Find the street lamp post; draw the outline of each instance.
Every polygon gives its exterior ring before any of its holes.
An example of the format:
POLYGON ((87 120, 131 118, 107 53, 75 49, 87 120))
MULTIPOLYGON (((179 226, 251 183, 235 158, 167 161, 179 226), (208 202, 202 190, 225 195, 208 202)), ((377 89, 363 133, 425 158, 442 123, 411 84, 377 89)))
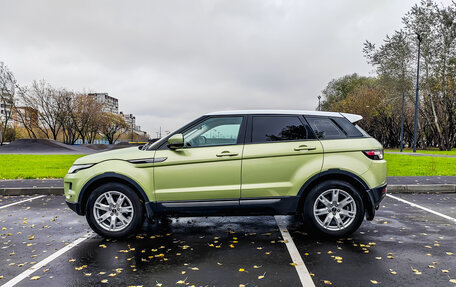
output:
POLYGON ((418 33, 417 32, 418 46, 418 50, 417 69, 416 90, 416 94, 415 111, 414 130, 414 137, 413 152, 416 152, 417 135, 418 121, 419 100, 419 75, 420 55, 420 45, 422 41, 422 36, 418 33))
POLYGON ((404 128, 404 109, 405 97, 405 93, 403 90, 402 97, 402 104, 401 119, 401 123, 400 140, 400 152, 403 152, 403 146, 404 128))
POLYGON ((321 96, 318 96, 318 110, 321 111, 321 101, 320 103, 321 96))

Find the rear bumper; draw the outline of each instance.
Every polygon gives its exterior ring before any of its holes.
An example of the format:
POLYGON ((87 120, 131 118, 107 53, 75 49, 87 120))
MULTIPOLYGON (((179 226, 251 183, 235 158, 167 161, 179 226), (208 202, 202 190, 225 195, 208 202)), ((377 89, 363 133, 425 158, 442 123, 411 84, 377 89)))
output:
POLYGON ((369 201, 369 206, 366 206, 366 219, 369 220, 373 220, 374 216, 375 216, 375 212, 379 207, 380 202, 383 200, 386 195, 387 191, 387 184, 383 184, 385 185, 378 186, 378 187, 367 190, 368 197, 369 201))

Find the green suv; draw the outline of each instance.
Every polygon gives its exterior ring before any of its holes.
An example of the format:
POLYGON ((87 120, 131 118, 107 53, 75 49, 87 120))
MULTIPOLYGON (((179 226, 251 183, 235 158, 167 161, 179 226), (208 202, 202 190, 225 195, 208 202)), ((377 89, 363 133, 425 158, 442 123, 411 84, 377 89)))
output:
POLYGON ((306 225, 315 232, 338 237, 345 236, 357 230, 364 218, 372 220, 379 205, 386 193, 386 162, 383 158, 383 146, 354 123, 363 118, 358 115, 333 112, 262 110, 256 111, 226 111, 207 114, 154 143, 143 146, 98 153, 77 159, 64 179, 66 201, 70 208, 80 215, 85 215, 91 228, 102 236, 117 238, 134 234, 141 226, 145 218, 152 220, 165 216, 258 215, 301 215, 306 225))

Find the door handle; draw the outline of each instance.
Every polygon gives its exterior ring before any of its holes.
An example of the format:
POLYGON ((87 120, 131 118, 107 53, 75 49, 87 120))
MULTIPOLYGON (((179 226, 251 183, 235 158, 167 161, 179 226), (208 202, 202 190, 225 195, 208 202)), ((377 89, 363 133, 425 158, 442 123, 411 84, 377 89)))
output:
POLYGON ((229 151, 223 151, 220 153, 215 155, 218 157, 231 156, 236 156, 239 154, 237 153, 232 153, 229 151))
POLYGON ((314 150, 317 148, 314 146, 301 145, 293 149, 296 151, 307 150, 314 150))

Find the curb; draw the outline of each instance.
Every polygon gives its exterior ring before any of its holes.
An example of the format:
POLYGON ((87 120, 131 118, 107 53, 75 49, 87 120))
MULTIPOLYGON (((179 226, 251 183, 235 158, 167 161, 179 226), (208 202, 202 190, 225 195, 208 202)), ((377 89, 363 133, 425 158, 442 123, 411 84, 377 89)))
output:
MULTIPOLYGON (((430 194, 435 193, 456 193, 456 184, 424 184, 416 185, 412 184, 410 185, 388 185, 388 193, 428 193, 430 194)), ((0 188, 0 195, 7 196, 30 195, 64 195, 64 189, 60 187, 35 187, 33 188, 0 188)))
POLYGON ((65 190, 61 187, 37 187, 35 188, 0 188, 0 195, 9 196, 30 195, 63 195, 65 190))
POLYGON ((388 185, 387 190, 391 193, 456 193, 456 184, 420 184, 416 185, 388 185))

